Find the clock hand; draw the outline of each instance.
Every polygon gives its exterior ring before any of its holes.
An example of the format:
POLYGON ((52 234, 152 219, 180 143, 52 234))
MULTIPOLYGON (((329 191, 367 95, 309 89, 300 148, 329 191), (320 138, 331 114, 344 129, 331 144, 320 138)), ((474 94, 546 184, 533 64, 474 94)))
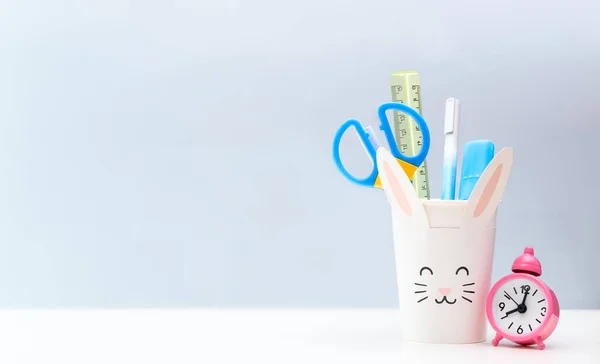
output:
POLYGON ((525 304, 526 299, 529 292, 530 291, 526 291, 521 304, 523 307, 525 304))
POLYGON ((507 297, 513 301, 516 305, 520 305, 505 291, 504 292, 506 296, 507 297))
POLYGON ((500 318, 503 319, 507 317, 511 314, 512 314, 516 312, 518 312, 518 308, 516 308, 510 311, 508 311, 504 314, 506 315, 500 318))

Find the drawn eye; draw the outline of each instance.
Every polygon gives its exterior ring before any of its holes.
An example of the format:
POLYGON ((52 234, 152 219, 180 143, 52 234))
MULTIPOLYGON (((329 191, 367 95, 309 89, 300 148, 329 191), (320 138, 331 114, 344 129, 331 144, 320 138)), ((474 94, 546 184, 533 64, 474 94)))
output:
POLYGON ((433 271, 428 267, 424 266, 425 267, 422 267, 420 271, 420 275, 422 276, 424 271, 429 271, 430 274, 433 275, 433 271))
POLYGON ((455 274, 458 275, 461 270, 464 270, 467 276, 469 275, 469 271, 466 267, 462 266, 458 268, 455 274))

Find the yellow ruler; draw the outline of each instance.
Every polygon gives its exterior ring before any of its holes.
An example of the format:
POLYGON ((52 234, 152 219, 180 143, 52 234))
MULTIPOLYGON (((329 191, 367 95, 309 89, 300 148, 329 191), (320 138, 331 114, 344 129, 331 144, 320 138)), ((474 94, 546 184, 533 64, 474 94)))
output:
MULTIPOLYGON (((421 115, 423 115, 421 106, 420 83, 419 73, 415 71, 392 72, 391 79, 391 84, 392 100, 406 105, 414 109, 421 115)), ((397 145, 400 151, 408 156, 416 156, 420 150, 422 143, 422 132, 413 119, 404 113, 398 111, 394 111, 394 132, 397 145)), ((413 184, 420 198, 426 199, 430 199, 427 166, 426 159, 415 173, 413 180, 413 184)))

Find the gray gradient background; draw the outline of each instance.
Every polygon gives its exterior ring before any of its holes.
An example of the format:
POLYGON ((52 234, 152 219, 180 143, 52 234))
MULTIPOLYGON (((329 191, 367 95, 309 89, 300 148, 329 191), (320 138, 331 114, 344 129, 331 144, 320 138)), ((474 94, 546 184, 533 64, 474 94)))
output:
MULTIPOLYGON (((432 194, 439 198, 443 144, 442 127, 444 99, 453 95, 462 101, 461 145, 467 140, 489 138, 499 147, 515 147, 515 165, 499 213, 494 280, 509 272, 511 262, 527 244, 535 247, 545 269, 543 277, 556 292, 563 308, 600 308, 598 137, 600 133, 600 30, 598 1, 466 1, 373 1, 309 0, 294 2, 267 0, 243 1, 8 1, 0 6, 0 307, 106 306, 208 306, 397 307, 389 209, 382 192, 350 185, 335 169, 331 156, 331 141, 336 128, 349 117, 376 124, 376 107, 390 99, 389 74, 402 69, 417 69, 422 74, 423 110, 434 137, 429 159, 432 194)), ((357 142, 344 144, 343 153, 351 168, 366 173, 369 161, 357 142)))

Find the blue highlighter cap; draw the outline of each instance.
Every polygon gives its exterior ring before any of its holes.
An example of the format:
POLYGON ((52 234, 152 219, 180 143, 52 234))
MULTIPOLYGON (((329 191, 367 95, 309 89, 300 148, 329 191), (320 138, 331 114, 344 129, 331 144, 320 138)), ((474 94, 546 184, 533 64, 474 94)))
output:
POLYGON ((490 140, 476 140, 465 143, 462 160, 461 175, 458 200, 467 200, 470 196, 481 175, 494 157, 495 153, 495 146, 490 140))

